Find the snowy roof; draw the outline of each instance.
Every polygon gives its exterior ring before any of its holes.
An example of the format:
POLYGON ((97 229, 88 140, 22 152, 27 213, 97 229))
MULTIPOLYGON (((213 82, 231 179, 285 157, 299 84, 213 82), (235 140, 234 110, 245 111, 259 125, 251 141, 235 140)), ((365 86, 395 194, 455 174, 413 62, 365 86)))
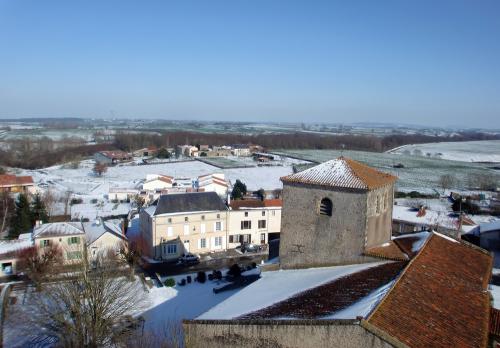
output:
POLYGON ((92 244, 95 240, 99 239, 102 235, 108 232, 120 238, 125 239, 127 238, 122 234, 121 228, 117 224, 107 221, 99 220, 99 223, 91 222, 83 223, 83 227, 85 231, 85 236, 87 244, 92 244))
POLYGON ((320 268, 315 268, 295 270, 281 270, 277 271, 263 272, 260 279, 240 291, 223 302, 217 305, 197 318, 198 319, 234 319, 256 311, 262 309, 269 307, 279 302, 290 298, 307 290, 312 289, 335 280, 367 269, 385 264, 386 262, 348 265, 320 268))
POLYGON ((480 224, 480 233, 482 233, 494 231, 499 231, 500 229, 500 219, 486 223, 480 224))
POLYGON ((150 207, 146 209, 146 212, 151 215, 170 214, 176 213, 187 212, 216 211, 223 211, 228 209, 216 192, 196 192, 194 193, 182 193, 171 195, 161 195, 155 207, 154 213, 152 214, 151 213, 150 207))
MULTIPOLYGON (((427 226, 439 226, 450 229, 454 230, 458 230, 459 222, 458 218, 453 216, 449 216, 449 212, 442 211, 438 211, 426 209, 424 215, 418 216, 418 211, 410 207, 403 206, 399 205, 393 205, 393 220, 405 221, 412 223, 416 225, 427 226)), ((476 226, 462 225, 462 231, 467 232, 473 229, 476 226)))
POLYGON ((44 237, 67 236, 81 234, 85 234, 81 222, 55 222, 53 223, 47 223, 35 228, 33 232, 33 237, 36 238, 44 237))
POLYGON ((33 241, 30 239, 23 239, 19 240, 8 240, 0 241, 0 256, 4 257, 8 257, 15 253, 19 251, 30 247, 33 245, 33 241))
POLYGON ((300 172, 280 178, 283 183, 299 183, 353 189, 364 190, 372 190, 395 182, 397 177, 377 170, 366 165, 348 158, 341 157, 328 161, 300 172))

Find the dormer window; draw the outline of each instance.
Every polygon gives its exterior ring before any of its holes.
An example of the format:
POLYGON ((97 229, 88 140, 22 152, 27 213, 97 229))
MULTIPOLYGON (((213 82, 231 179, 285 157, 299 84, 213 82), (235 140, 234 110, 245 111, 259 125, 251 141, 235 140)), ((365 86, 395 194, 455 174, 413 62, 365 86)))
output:
POLYGON ((323 198, 320 203, 320 209, 319 211, 320 215, 331 216, 332 216, 332 202, 331 200, 327 198, 323 198))

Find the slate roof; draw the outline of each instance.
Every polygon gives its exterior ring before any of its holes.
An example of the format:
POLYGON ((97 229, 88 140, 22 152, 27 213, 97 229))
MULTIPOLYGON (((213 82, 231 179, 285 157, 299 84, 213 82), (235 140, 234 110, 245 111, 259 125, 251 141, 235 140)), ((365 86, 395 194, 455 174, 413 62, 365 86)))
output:
POLYGON ((228 210, 225 204, 221 199, 216 192, 197 192, 195 193, 185 193, 161 195, 156 204, 156 208, 154 211, 153 215, 168 214, 186 212, 209 211, 219 211, 228 210))
POLYGON ((323 186, 362 190, 372 190, 395 182, 398 178, 390 174, 379 171, 366 165, 348 158, 340 157, 336 159, 331 160, 297 173, 282 177, 281 180, 284 183, 300 183, 323 186))
POLYGON ((108 232, 122 239, 126 240, 127 238, 123 235, 121 230, 119 226, 109 221, 100 220, 99 225, 94 222, 89 222, 83 223, 83 227, 85 231, 85 236, 87 244, 91 244, 98 239, 103 235, 108 232))
POLYGON ((0 175, 0 186, 15 186, 32 185, 34 184, 33 179, 31 176, 19 176, 7 174, 2 174, 4 175, 0 175))
POLYGON ((411 347, 486 347, 488 342, 490 307, 490 298, 487 290, 491 271, 493 258, 483 250, 464 242, 453 241, 444 236, 434 233, 428 239, 418 254, 410 263, 394 285, 368 319, 369 323, 401 342, 411 347))

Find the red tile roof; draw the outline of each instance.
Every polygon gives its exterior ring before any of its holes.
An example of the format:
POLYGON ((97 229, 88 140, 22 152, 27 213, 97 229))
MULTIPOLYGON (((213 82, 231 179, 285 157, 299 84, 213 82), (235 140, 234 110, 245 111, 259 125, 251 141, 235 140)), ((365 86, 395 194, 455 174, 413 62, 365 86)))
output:
POLYGON ((487 289, 491 271, 493 258, 482 249, 472 246, 465 242, 456 242, 432 233, 418 254, 410 263, 393 287, 368 319, 368 322, 392 337, 411 347, 486 347, 488 342, 490 303, 490 298, 487 289))
POLYGON ((495 308, 491 308, 490 315, 490 328, 489 330, 490 334, 498 338, 500 338, 500 310, 499 310, 495 308))
POLYGON ((281 177, 281 181, 285 183, 299 183, 353 189, 372 190, 393 183, 397 180, 397 177, 387 173, 382 172, 366 165, 348 158, 340 157, 334 160, 328 161, 300 172, 283 177, 281 177))
POLYGON ((32 185, 34 184, 33 179, 31 176, 18 176, 14 175, 4 174, 5 175, 0 175, 0 186, 6 187, 9 186, 15 186, 32 185))
POLYGON ((385 259, 401 261, 409 260, 408 255, 401 250, 398 245, 393 242, 394 241, 389 241, 389 242, 379 245, 368 248, 365 250, 364 254, 368 256, 372 256, 381 258, 385 259))
POLYGON ((263 200, 246 199, 248 200, 233 200, 230 202, 230 206, 233 210, 237 210, 247 208, 253 208, 274 207, 281 207, 282 205, 282 200, 280 199, 272 199, 261 201, 263 200))

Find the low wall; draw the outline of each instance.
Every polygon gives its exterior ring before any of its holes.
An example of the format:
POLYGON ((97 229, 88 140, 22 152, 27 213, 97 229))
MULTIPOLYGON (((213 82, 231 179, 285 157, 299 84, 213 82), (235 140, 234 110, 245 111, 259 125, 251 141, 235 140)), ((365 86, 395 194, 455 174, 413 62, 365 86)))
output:
POLYGON ((183 322, 186 347, 219 348, 229 347, 248 348, 252 347, 265 348, 297 348, 336 347, 340 348, 361 347, 386 348, 394 346, 362 327, 359 320, 191 320, 183 322))

